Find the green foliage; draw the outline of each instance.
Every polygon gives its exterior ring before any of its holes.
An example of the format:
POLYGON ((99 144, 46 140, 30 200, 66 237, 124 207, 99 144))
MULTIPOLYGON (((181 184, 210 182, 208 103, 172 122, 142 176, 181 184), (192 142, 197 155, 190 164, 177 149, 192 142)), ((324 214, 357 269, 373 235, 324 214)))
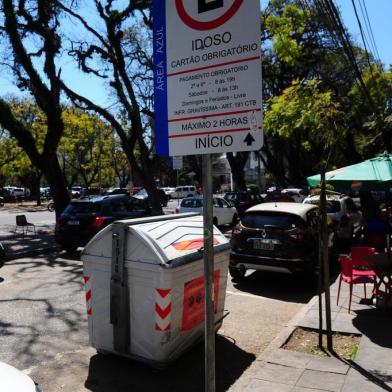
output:
POLYGON ((295 80, 290 87, 286 88, 282 94, 270 100, 269 104, 270 108, 266 111, 264 121, 264 130, 267 135, 278 136, 285 139, 296 137, 302 139, 299 145, 303 150, 308 152, 312 149, 312 145, 318 145, 331 146, 342 133, 341 130, 337 131, 337 125, 342 114, 338 103, 333 99, 331 91, 322 91, 320 84, 314 80, 304 81, 295 80))
POLYGON ((86 113, 79 109, 72 108, 66 108, 63 112, 63 119, 65 128, 64 133, 59 146, 58 153, 64 169, 69 184, 73 184, 79 182, 84 186, 98 185, 99 180, 98 178, 101 174, 101 182, 110 183, 114 183, 114 172, 111 157, 111 153, 113 149, 114 141, 111 128, 104 123, 98 116, 86 113))
MULTIPOLYGON (((64 174, 69 185, 80 184, 84 186, 98 186, 99 182, 103 184, 114 185, 116 176, 130 176, 126 157, 115 138, 111 128, 96 115, 91 115, 77 108, 70 107, 63 109, 64 133, 58 148, 58 156, 64 174)), ((18 183, 19 178, 36 176, 39 172, 31 163, 27 155, 18 145, 15 139, 11 138, 5 130, 0 136, 0 175, 5 183, 18 183)), ((13 112, 17 119, 29 128, 36 142, 38 150, 42 152, 46 129, 46 117, 31 100, 12 100, 11 103, 13 112)), ((128 182, 128 178, 123 181, 128 182)))
POLYGON ((284 8, 283 14, 280 16, 271 15, 266 18, 266 26, 273 38, 273 48, 280 60, 289 64, 292 65, 298 62, 299 58, 302 54, 302 49, 298 41, 298 39, 304 32, 308 16, 306 12, 292 5, 289 5, 284 8))

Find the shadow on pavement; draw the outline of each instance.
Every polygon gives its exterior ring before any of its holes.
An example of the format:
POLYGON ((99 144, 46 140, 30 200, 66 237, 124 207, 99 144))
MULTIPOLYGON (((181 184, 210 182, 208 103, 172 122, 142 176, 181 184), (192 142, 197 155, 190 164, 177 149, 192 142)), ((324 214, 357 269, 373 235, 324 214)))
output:
POLYGON ((352 322, 357 329, 372 342, 382 347, 392 349, 392 341, 391 337, 392 325, 392 316, 389 309, 389 312, 382 309, 363 309, 355 311, 356 315, 352 322))
POLYGON ((234 286, 237 290, 269 298, 288 302, 307 303, 316 293, 316 286, 315 281, 308 280, 304 277, 293 276, 289 275, 272 273, 267 272, 256 271, 245 277, 240 283, 234 283, 234 286))
POLYGON ((37 362, 51 361, 56 354, 66 351, 72 352, 82 346, 87 341, 86 320, 86 315, 83 291, 82 267, 80 262, 58 258, 54 255, 48 255, 42 258, 28 258, 8 261, 4 268, 6 288, 0 295, 0 355, 3 361, 16 364, 18 368, 24 369, 35 366, 37 362))
MULTIPOLYGON (((95 392, 149 391, 174 392, 178 391, 197 392, 204 390, 204 344, 200 343, 164 370, 156 370, 147 365, 118 356, 97 354, 90 359, 89 374, 84 386, 89 390, 95 392)), ((255 360, 255 356, 242 350, 231 341, 219 334, 216 339, 216 391, 225 391, 238 379, 248 366, 255 360)))

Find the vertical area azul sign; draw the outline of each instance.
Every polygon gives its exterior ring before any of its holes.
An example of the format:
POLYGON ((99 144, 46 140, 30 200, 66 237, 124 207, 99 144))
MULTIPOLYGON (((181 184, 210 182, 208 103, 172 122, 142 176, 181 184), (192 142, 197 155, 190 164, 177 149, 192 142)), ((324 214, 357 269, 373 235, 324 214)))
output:
POLYGON ((168 137, 168 122, 167 99, 167 68, 166 45, 166 1, 158 0, 154 0, 153 5, 153 19, 154 23, 153 28, 153 52, 154 74, 154 91, 155 113, 155 136, 157 153, 161 156, 169 156, 168 137))
POLYGON ((262 125, 262 95, 260 33, 260 7, 259 0, 153 0, 154 33, 154 72, 155 128, 157 153, 162 156, 188 155, 257 150, 261 148, 263 142, 262 125))

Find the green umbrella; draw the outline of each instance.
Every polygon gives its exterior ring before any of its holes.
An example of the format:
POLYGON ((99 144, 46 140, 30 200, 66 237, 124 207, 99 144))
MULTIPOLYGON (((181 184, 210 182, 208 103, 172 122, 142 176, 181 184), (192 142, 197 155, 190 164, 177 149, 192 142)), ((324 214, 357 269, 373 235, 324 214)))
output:
MULTIPOLYGON (((326 173, 326 182, 332 185, 336 191, 359 190, 386 190, 392 187, 392 155, 385 153, 381 156, 363 161, 363 162, 334 170, 326 173)), ((307 178, 308 184, 312 187, 318 186, 320 182, 320 175, 315 175, 307 178)))

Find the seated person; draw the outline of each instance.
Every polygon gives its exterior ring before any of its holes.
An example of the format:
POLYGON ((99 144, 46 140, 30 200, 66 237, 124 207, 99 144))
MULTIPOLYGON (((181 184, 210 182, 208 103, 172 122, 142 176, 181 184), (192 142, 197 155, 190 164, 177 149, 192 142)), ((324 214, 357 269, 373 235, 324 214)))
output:
POLYGON ((365 240, 365 245, 373 247, 378 251, 384 251, 386 244, 387 236, 390 235, 391 231, 390 227, 385 218, 384 214, 381 213, 379 216, 379 219, 371 220, 366 221, 363 228, 363 232, 365 240))

